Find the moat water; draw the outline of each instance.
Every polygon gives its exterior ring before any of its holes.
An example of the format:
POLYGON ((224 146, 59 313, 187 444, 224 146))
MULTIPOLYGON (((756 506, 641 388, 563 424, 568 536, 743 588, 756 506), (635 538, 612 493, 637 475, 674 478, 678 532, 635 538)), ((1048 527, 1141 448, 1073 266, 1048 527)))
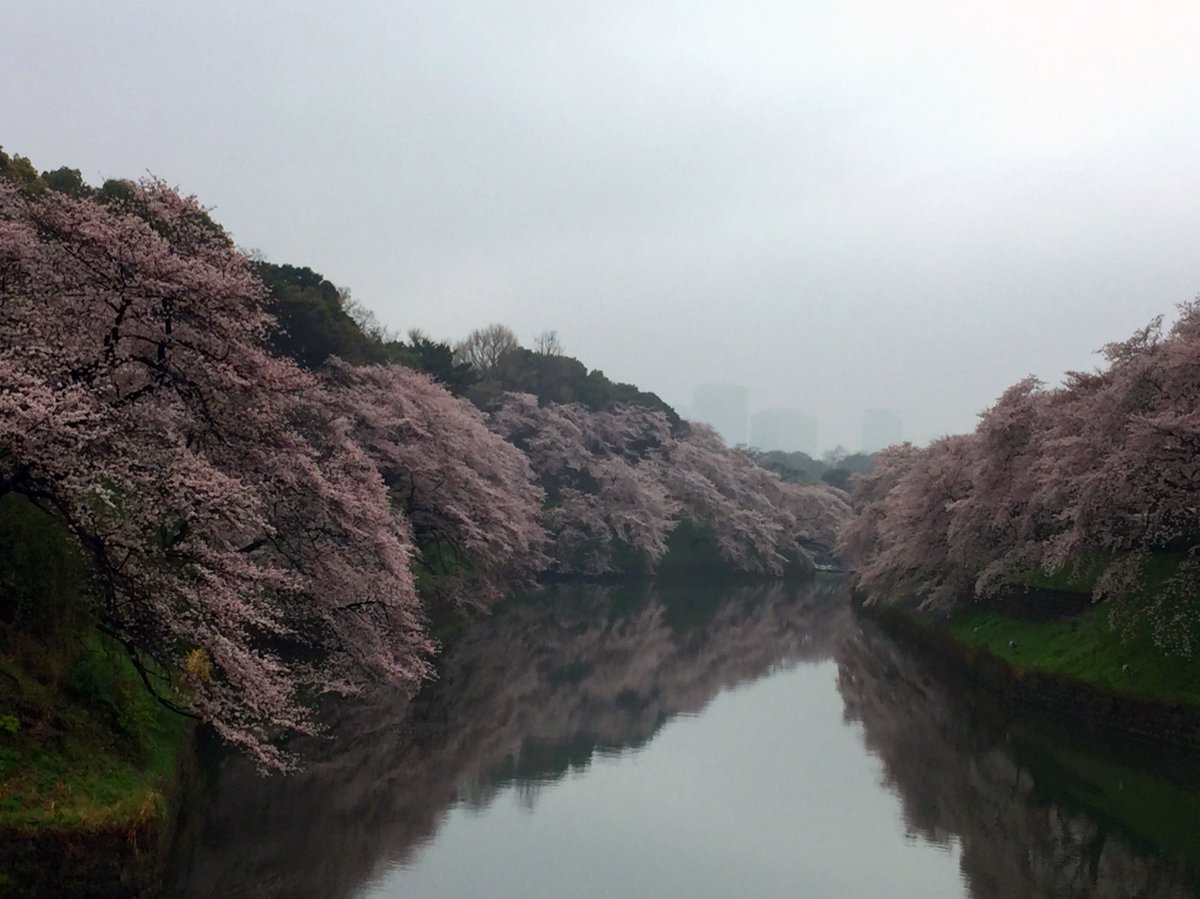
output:
POLYGON ((1076 732, 1026 709, 1013 709, 925 661, 852 611, 838 578, 762 586, 560 586, 509 603, 456 636, 440 660, 438 678, 409 703, 386 694, 329 709, 330 738, 295 745, 306 767, 300 775, 263 777, 240 758, 211 758, 175 848, 169 893, 197 897, 698 897, 1187 896, 1196 894, 1200 855, 1200 766, 1193 757, 1095 732, 1076 732))

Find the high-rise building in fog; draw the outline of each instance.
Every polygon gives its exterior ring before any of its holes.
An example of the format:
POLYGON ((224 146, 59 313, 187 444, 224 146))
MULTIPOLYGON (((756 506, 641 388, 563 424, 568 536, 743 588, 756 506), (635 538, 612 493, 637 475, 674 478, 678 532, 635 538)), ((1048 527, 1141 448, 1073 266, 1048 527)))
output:
POLYGON ((751 416, 750 444, 763 451, 778 450, 787 452, 800 451, 812 456, 816 453, 817 421, 797 410, 780 408, 760 411, 751 416))
POLYGON ((872 409, 866 411, 863 418, 862 441, 862 453, 872 453, 903 440, 903 426, 901 418, 895 411, 886 409, 872 409))
POLYGON ((748 389, 740 385, 716 384, 701 385, 696 389, 693 410, 696 419, 714 427, 729 446, 747 443, 748 401, 748 389))

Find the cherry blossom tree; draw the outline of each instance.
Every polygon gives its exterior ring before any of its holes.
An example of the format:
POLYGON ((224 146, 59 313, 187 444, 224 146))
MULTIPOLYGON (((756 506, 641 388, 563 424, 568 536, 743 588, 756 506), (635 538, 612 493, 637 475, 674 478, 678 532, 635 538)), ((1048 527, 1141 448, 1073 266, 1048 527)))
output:
POLYGON ((722 558, 737 570, 775 575, 781 574, 789 564, 811 565, 811 559, 801 544, 798 525, 785 500, 787 485, 775 474, 759 466, 746 454, 726 447, 717 433, 706 425, 691 422, 688 434, 674 446, 667 472, 668 490, 679 501, 685 516, 712 532, 722 558))
MULTIPOLYGON (((1158 320, 1126 341, 1105 347, 1108 369, 1068 385, 1077 433, 1070 436, 1076 468, 1061 471, 1065 490, 1064 516, 1072 525, 1058 552, 1068 565, 1083 560, 1112 559, 1097 581, 1097 593, 1111 597, 1117 623, 1128 628, 1148 619, 1158 643, 1181 652, 1193 652, 1200 628, 1194 598, 1200 586, 1200 384, 1200 306, 1195 302, 1184 305, 1174 326, 1164 335, 1158 320), (1163 551, 1187 554, 1174 573, 1154 590, 1145 589, 1144 561, 1163 551)), ((1055 435, 1060 442, 1068 438, 1060 431, 1055 435)))
POLYGON ((955 503, 947 529, 947 561, 959 568, 977 573, 974 590, 981 595, 997 591, 1012 577, 1044 565, 1042 546, 1060 529, 1060 522, 1041 490, 1041 437, 1053 418, 1047 396, 1038 380, 1029 376, 1005 391, 994 406, 982 415, 970 447, 970 500, 955 503))
POLYGON ((675 523, 676 505, 669 497, 662 481, 665 452, 672 443, 671 429, 663 413, 631 405, 595 413, 578 404, 542 405, 529 394, 507 394, 489 419, 493 428, 525 452, 547 492, 548 505, 543 520, 548 532, 552 569, 558 573, 611 574, 620 570, 616 560, 622 545, 632 552, 642 567, 650 571, 666 551, 666 538, 675 523))
POLYGON ((395 366, 357 367, 335 358, 313 371, 272 354, 267 292, 247 261, 195 200, 151 180, 108 184, 101 192, 28 194, 0 181, 0 494, 17 493, 55 517, 76 540, 94 575, 88 610, 97 624, 125 647, 147 686, 164 703, 203 720, 265 767, 289 765, 275 738, 286 732, 312 733, 315 726, 304 697, 323 692, 350 693, 381 682, 411 692, 429 672, 430 642, 413 567, 462 607, 484 607, 549 564, 558 573, 613 574, 633 566, 651 572, 667 551, 667 537, 684 517, 714 531, 721 555, 735 568, 774 574, 807 560, 807 545, 826 544, 846 509, 838 491, 785 484, 701 427, 677 429, 663 412, 632 403, 594 412, 580 405, 542 406, 531 396, 507 395, 488 419, 421 373, 395 366))
POLYGON ((428 642, 409 564, 413 550, 408 522, 391 504, 373 459, 350 438, 350 423, 333 413, 319 381, 265 349, 269 324, 263 289, 232 244, 197 203, 152 180, 128 185, 108 204, 51 193, 33 200, 0 182, 0 490, 22 494, 60 518, 87 553, 95 570, 94 614, 99 624, 126 647, 146 682, 163 700, 203 719, 266 766, 287 764, 271 740, 279 729, 310 732, 314 723, 298 696, 310 690, 351 692, 372 681, 412 689, 427 672, 428 642), (183 671, 183 691, 168 675, 183 671))
POLYGON ((579 404, 541 405, 530 395, 509 394, 489 418, 493 427, 525 451, 547 491, 549 502, 544 518, 556 572, 594 575, 618 572, 621 547, 631 550, 642 571, 653 571, 667 551, 667 538, 683 519, 711 532, 721 557, 732 569, 776 576, 789 567, 812 567, 809 545, 831 547, 849 508, 839 491, 826 487, 785 483, 742 452, 725 447, 718 434, 703 425, 685 425, 677 435, 663 412, 629 404, 594 413, 579 404))
POLYGON ((971 588, 972 574, 950 562, 947 534, 955 508, 970 499, 973 441, 972 437, 951 437, 938 440, 922 451, 905 444, 882 451, 877 458, 874 470, 860 479, 855 495, 857 518, 844 530, 840 551, 857 565, 857 584, 868 596, 884 601, 918 601, 925 609, 950 604, 971 588))
POLYGON ((355 367, 335 359, 325 370, 331 414, 346 416, 354 441, 366 450, 381 472, 392 498, 413 528, 422 566, 459 607, 486 607, 516 586, 529 583, 547 561, 540 551, 545 538, 540 522, 543 493, 536 484, 526 455, 489 429, 474 406, 452 394, 426 374, 400 366, 355 367))
POLYGON ((1072 570, 1095 580, 1095 596, 1110 599, 1114 622, 1128 629, 1147 621, 1160 646, 1190 653, 1200 632, 1200 616, 1194 598, 1200 585, 1200 303, 1181 306, 1179 318, 1165 335, 1158 319, 1125 341, 1104 347, 1105 367, 1092 373, 1071 373, 1060 388, 1047 389, 1030 377, 1013 386, 982 416, 974 435, 937 441, 926 449, 905 448, 883 454, 873 473, 860 480, 855 491, 855 518, 843 531, 841 550, 857 562, 859 587, 877 601, 917 601, 931 608, 986 594, 1038 571, 1072 570), (1148 588, 1146 561, 1164 553, 1176 554, 1176 562, 1166 582, 1148 588))

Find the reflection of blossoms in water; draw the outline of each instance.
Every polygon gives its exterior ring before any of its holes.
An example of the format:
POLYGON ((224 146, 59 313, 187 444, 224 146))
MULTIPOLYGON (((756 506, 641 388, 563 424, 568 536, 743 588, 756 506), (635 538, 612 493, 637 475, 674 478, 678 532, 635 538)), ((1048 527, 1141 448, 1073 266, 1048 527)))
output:
MULTIPOLYGON (((908 835, 958 853, 964 878, 977 897, 1038 896, 1188 896, 1181 869, 1123 835, 1119 822, 1103 823, 1084 811, 1009 741, 1010 723, 988 724, 984 710, 964 701, 905 650, 855 617, 828 580, 814 587, 774 585, 726 589, 571 586, 506 606, 467 629, 442 659, 438 679, 409 705, 384 697, 330 711, 335 738, 305 746, 309 769, 294 779, 261 778, 241 759, 225 761, 212 796, 177 853, 174 891, 184 895, 346 896, 395 865, 410 863, 436 836, 450 809, 458 805, 483 813, 504 790, 528 810, 551 802, 550 787, 563 778, 582 773, 598 758, 629 754, 650 743, 670 718, 701 712, 719 691, 801 663, 835 658, 845 721, 856 723, 868 751, 881 761, 884 785, 900 797, 908 835)), ((850 843, 847 853, 871 851, 850 843)))
POLYGON ((349 895, 379 871, 406 860, 435 834, 446 810, 459 803, 482 811, 505 787, 514 786, 521 802, 532 808, 544 786, 589 765, 597 755, 622 754, 647 744, 671 717, 701 711, 721 689, 755 680, 780 667, 828 657, 831 640, 850 614, 831 579, 796 585, 658 587, 575 585, 508 605, 468 628, 441 660, 437 679, 409 705, 387 697, 330 710, 332 740, 314 741, 302 748, 307 770, 291 778, 262 778, 238 758, 224 760, 212 797, 176 852, 176 890, 184 895, 349 895))
POLYGON ((918 660, 868 624, 849 629, 835 651, 846 720, 862 723, 864 744, 882 763, 884 784, 898 794, 903 803, 904 822, 909 835, 947 846, 956 841, 961 849, 961 868, 974 897, 1180 897, 1193 895, 1182 865, 1139 850, 1127 839, 1056 794, 1018 760, 1007 721, 988 725, 918 660))

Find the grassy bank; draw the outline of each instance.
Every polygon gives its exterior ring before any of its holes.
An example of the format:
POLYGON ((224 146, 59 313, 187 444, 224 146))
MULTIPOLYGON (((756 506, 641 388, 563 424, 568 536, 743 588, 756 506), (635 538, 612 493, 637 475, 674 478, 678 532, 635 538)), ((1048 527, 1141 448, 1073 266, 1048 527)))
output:
POLYGON ((948 665, 1004 698, 1043 709, 1059 721, 1075 721, 1108 733, 1150 741, 1149 746, 1183 746, 1200 750, 1200 660, 1165 654, 1152 640, 1148 629, 1129 635, 1111 629, 1106 604, 1095 604, 1073 617, 1033 621, 984 606, 968 606, 941 620, 892 607, 865 606, 862 611, 880 623, 893 635, 910 642, 931 660, 948 665))
POLYGON ((188 729, 187 720, 161 707, 145 690, 123 649, 93 629, 77 634, 77 640, 50 648, 8 633, 6 652, 0 656, 0 893, 102 892, 112 895, 136 892, 153 878, 170 821, 177 785, 178 756, 188 729))
MULTIPOLYGON (((876 610, 895 625, 903 618, 905 630, 925 632, 931 644, 982 667, 1007 666, 1015 678, 1035 673, 1092 688, 1106 695, 1200 709, 1200 653, 1184 656, 1156 646, 1150 624, 1144 619, 1114 629, 1111 603, 1091 601, 1098 577, 1114 559, 1098 556, 1091 564, 1053 572, 1033 571, 1018 579, 989 602, 965 602, 944 618, 904 612, 897 607, 876 610)), ((1142 596, 1151 597, 1176 575, 1186 556, 1178 553, 1159 553, 1148 558, 1143 565, 1140 588, 1142 596)))
POLYGON ((1076 618, 1047 621, 1018 620, 988 608, 974 607, 961 610, 939 627, 962 644, 985 650, 1020 671, 1033 670, 1067 677, 1114 694, 1196 706, 1200 711, 1200 658, 1169 655, 1155 645, 1147 629, 1139 630, 1125 639, 1110 627, 1108 604, 1097 604, 1076 618))
POLYGON ((8 682, 0 728, 0 830, 8 833, 46 827, 93 831, 134 823, 154 816, 162 802, 164 782, 171 779, 186 720, 164 709, 147 694, 121 648, 92 631, 81 654, 65 672, 61 681, 40 678, 10 658, 0 658, 0 671, 8 682))

